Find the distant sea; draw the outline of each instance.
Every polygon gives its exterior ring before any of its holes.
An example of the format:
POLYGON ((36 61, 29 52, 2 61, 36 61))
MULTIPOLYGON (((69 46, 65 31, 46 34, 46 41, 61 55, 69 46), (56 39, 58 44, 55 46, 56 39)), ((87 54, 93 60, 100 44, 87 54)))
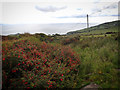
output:
MULTIPOLYGON (((37 33, 44 33, 48 35, 49 34, 57 34, 55 33, 61 34, 65 34, 70 31, 80 30, 81 29, 86 28, 87 24, 86 26, 86 23, 55 23, 53 24, 0 24, 0 33, 2 30, 2 35, 7 35, 21 33, 21 34, 27 32, 32 34, 37 33)), ((95 26, 96 24, 97 23, 93 23, 88 26, 95 26)))

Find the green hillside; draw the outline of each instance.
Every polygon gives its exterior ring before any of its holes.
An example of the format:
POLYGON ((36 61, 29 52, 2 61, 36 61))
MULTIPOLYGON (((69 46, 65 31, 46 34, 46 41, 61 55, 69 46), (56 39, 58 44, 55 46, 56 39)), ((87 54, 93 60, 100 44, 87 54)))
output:
POLYGON ((76 34, 103 34, 108 33, 108 34, 112 32, 113 33, 118 32, 118 25, 120 22, 120 20, 116 21, 110 22, 105 23, 95 26, 88 28, 87 28, 80 30, 72 31, 67 33, 67 35, 76 34))

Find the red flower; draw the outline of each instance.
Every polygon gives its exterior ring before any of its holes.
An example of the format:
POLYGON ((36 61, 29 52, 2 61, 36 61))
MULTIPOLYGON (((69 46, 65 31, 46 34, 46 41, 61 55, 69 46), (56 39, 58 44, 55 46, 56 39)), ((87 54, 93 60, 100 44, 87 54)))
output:
POLYGON ((20 58, 20 56, 17 57, 20 58))
POLYGON ((27 89, 30 89, 30 87, 27 87, 27 89))
POLYGON ((6 58, 3 58, 3 62, 5 59, 6 58))
POLYGON ((44 64, 43 67, 45 66, 44 64))
POLYGON ((23 64, 25 63, 23 62, 22 62, 23 64))
POLYGON ((28 82, 25 82, 25 84, 28 84, 28 82))
POLYGON ((74 70, 77 71, 77 69, 74 70))
POLYGON ((45 61, 44 64, 46 63, 45 61))
POLYGON ((59 79, 62 81, 63 81, 63 79, 59 79))
POLYGON ((51 72, 49 69, 49 74, 51 72))
POLYGON ((25 80, 22 80, 22 82, 25 82, 25 80))
POLYGON ((50 67, 50 65, 47 66, 50 67))
POLYGON ((20 63, 17 64, 20 65, 20 63))
POLYGON ((53 86, 51 85, 49 85, 49 88, 53 86))
POLYGON ((47 59, 45 59, 45 62, 47 62, 47 59))
POLYGON ((63 76, 63 75, 64 74, 60 75, 63 76))
POLYGON ((36 68, 38 69, 40 67, 37 66, 36 68))
POLYGON ((16 70, 12 70, 13 73, 17 71, 16 70))

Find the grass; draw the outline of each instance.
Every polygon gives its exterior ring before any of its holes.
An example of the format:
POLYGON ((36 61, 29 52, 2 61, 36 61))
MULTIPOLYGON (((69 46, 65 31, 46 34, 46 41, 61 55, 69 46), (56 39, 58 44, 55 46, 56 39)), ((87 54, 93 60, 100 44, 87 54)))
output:
POLYGON ((101 88, 118 88, 119 83, 118 80, 118 75, 117 77, 118 71, 116 70, 118 67, 118 41, 114 39, 116 38, 112 36, 110 36, 104 37, 106 36, 100 37, 87 37, 83 36, 85 37, 81 37, 80 41, 75 44, 76 43, 71 43, 70 46, 78 53, 80 58, 81 58, 81 62, 79 75, 82 80, 84 81, 84 80, 88 82, 94 82, 101 86, 103 87, 101 88))
POLYGON ((81 33, 84 34, 101 34, 99 33, 104 34, 107 32, 118 32, 118 27, 114 27, 107 29, 95 30, 89 32, 81 33))
POLYGON ((120 21, 119 20, 117 21, 109 22, 98 25, 88 28, 87 28, 80 30, 69 32, 67 33, 68 35, 73 34, 104 34, 110 32, 118 32, 118 28, 120 21))
MULTIPOLYGON (((96 29, 95 33, 94 31, 95 35, 91 35, 90 33, 86 35, 87 34, 79 35, 81 34, 73 35, 69 35, 65 37, 60 36, 52 37, 53 41, 49 41, 48 44, 51 45, 59 47, 64 46, 66 46, 70 47, 76 52, 79 57, 81 61, 80 65, 79 66, 79 73, 71 75, 74 77, 70 79, 72 80, 64 81, 64 84, 60 87, 68 87, 77 88, 81 88, 87 85, 92 82, 93 82, 99 85, 103 88, 119 88, 120 82, 119 84, 118 78, 118 74, 120 73, 118 70, 120 67, 118 63, 118 51, 119 53, 118 43, 119 43, 117 39, 118 38, 117 34, 101 34, 96 29), (62 42, 65 42, 66 39, 68 40, 72 40, 67 43, 69 44, 63 45, 62 42), (80 40, 76 40, 75 37, 78 37, 79 39, 80 40), (73 38, 75 39, 70 39, 73 38), (98 33, 100 34, 97 34, 98 33), (77 41, 74 41, 75 40, 77 41)), ((24 36, 16 40, 11 40, 3 41, 3 46, 5 45, 12 46, 14 42, 22 40, 28 40, 32 42, 32 43, 36 43, 41 44, 42 41, 40 41, 39 37, 32 36, 28 37, 24 37, 24 36)), ((56 54, 56 51, 54 51, 53 54, 56 54)), ((68 74, 67 78, 71 77, 68 74)), ((101 31, 103 31, 102 33, 105 31, 103 30, 101 31)), ((92 33, 94 32, 90 32, 92 33)))

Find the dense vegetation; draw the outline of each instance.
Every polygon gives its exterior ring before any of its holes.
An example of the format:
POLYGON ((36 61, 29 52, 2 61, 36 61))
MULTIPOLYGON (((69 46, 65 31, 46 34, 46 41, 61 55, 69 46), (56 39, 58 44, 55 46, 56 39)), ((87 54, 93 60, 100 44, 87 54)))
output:
POLYGON ((118 62, 119 50, 118 46, 119 42, 119 33, 117 32, 115 33, 106 33, 102 34, 100 33, 96 35, 97 34, 88 34, 80 35, 82 34, 66 35, 60 35, 58 34, 50 36, 40 33, 34 34, 32 35, 28 33, 10 36, 3 37, 2 48, 2 74, 3 80, 2 87, 7 89, 8 88, 62 88, 81 88, 86 85, 92 82, 93 82, 99 85, 103 88, 119 88, 120 82, 119 84, 119 79, 118 75, 120 74, 120 67, 118 62))
POLYGON ((58 87, 68 87, 70 86, 66 83, 66 79, 67 81, 72 78, 76 79, 75 75, 73 74, 78 73, 78 67, 80 63, 80 61, 79 59, 71 49, 70 47, 62 46, 54 46, 50 44, 44 43, 46 42, 37 43, 29 41, 30 40, 18 40, 16 41, 3 43, 3 51, 2 49, 3 55, 2 53, 3 57, 3 87, 7 87, 11 88, 15 87, 20 88, 31 88, 35 87, 40 88, 45 87, 43 88, 58 87))

